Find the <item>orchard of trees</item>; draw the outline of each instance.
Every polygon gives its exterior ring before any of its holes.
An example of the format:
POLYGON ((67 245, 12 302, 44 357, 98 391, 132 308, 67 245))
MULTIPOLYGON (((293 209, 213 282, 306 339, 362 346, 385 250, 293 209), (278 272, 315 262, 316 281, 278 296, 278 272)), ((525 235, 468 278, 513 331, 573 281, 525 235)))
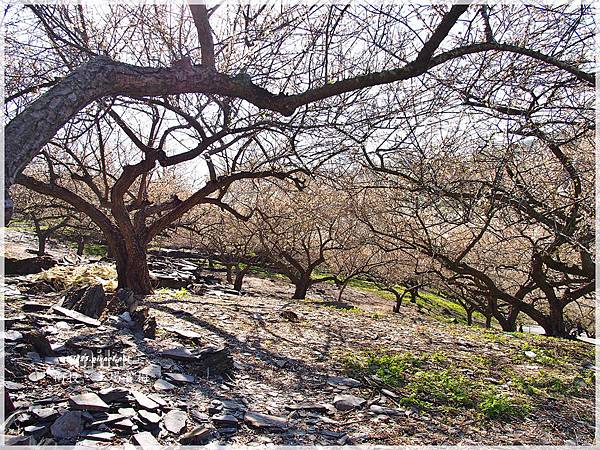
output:
POLYGON ((593 6, 586 5, 319 5, 89 5, 12 5, 5 7, 5 210, 7 222, 13 212, 36 223, 41 255, 48 233, 70 226, 79 241, 100 234, 116 264, 119 286, 143 295, 153 292, 146 255, 157 239, 174 245, 186 241, 225 266, 234 289, 242 290, 244 277, 253 266, 268 267, 286 276, 295 287, 293 297, 301 300, 315 283, 334 282, 342 293, 350 280, 359 277, 395 294, 397 313, 423 290, 435 291, 465 307, 470 324, 474 310, 496 320, 505 331, 516 331, 519 316, 539 324, 549 336, 566 337, 580 310, 595 303, 594 117, 595 58, 593 6))

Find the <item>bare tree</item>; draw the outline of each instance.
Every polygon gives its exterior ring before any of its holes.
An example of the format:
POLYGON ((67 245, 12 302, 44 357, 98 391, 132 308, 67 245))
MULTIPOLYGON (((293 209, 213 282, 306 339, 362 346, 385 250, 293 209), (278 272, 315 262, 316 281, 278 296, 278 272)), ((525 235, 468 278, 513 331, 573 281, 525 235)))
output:
MULTIPOLYGON (((553 52, 552 28, 546 20, 542 33, 535 34, 536 21, 529 17, 556 17, 557 12, 526 7, 499 7, 492 11, 466 5, 455 5, 449 8, 411 6, 377 7, 362 6, 319 8, 292 6, 282 8, 237 6, 209 10, 201 7, 192 8, 193 20, 189 20, 181 9, 121 6, 108 8, 108 12, 88 8, 57 5, 9 9, 7 54, 13 61, 8 76, 8 123, 5 130, 6 160, 5 181, 8 188, 24 168, 52 139, 58 131, 93 102, 116 97, 158 97, 192 92, 243 100, 258 108, 291 116, 301 107, 330 99, 344 101, 355 91, 424 76, 440 67, 449 66, 451 70, 460 70, 460 60, 474 66, 470 59, 480 57, 485 65, 488 55, 508 54, 562 71, 582 83, 593 86, 595 77, 588 70, 591 55, 578 53, 576 48, 588 43, 593 33, 586 32, 580 44, 574 43, 572 52, 553 52), (27 53, 39 40, 38 29, 44 33, 42 39, 53 50, 51 70, 46 69, 27 53), (193 64, 193 54, 182 44, 186 22, 196 26, 202 64, 193 64), (166 17, 176 15, 185 18, 174 29, 166 29, 166 17), (212 13, 222 21, 222 26, 211 33, 209 17, 212 13), (381 36, 375 18, 387 20, 385 29, 395 31, 381 36), (358 37, 352 44, 353 53, 341 51, 350 44, 345 36, 353 34, 358 37), (34 32, 24 38, 22 28, 26 22, 32 23, 34 32), (306 43, 293 49, 289 42, 300 38, 306 43), (29 57, 29 68, 18 76, 18 70, 29 57), (508 18, 524 17, 516 26, 510 26, 508 18), (153 40, 148 34, 169 36, 161 41, 153 40), (126 33, 130 37, 127 43, 121 39, 126 33), (142 27, 142 22, 155 25, 142 27)), ((572 7, 559 8, 562 18, 573 16, 572 7)), ((579 20, 582 26, 589 26, 589 20, 579 20)), ((590 10, 582 8, 584 19, 590 10)))

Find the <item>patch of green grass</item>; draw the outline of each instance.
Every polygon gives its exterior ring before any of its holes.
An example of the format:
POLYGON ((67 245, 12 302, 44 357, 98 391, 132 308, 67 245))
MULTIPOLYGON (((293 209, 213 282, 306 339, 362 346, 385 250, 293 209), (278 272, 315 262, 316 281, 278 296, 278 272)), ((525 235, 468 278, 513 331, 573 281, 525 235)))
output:
POLYGON ((517 375, 512 377, 513 384, 522 392, 531 396, 546 396, 549 394, 561 394, 567 396, 572 396, 577 397, 582 395, 582 391, 585 386, 594 386, 594 381, 593 377, 586 379, 579 376, 572 377, 564 376, 559 376, 541 369, 535 376, 522 377, 517 375))
POLYGON ((186 297, 190 294, 189 291, 185 288, 183 287, 173 293, 173 297, 180 300, 186 297))
POLYGON ((155 291, 155 293, 160 295, 164 295, 180 300, 186 298, 190 293, 187 289, 182 287, 178 290, 171 289, 167 288, 162 288, 155 291))
POLYGON ((366 354, 348 356, 345 362, 347 366, 351 371, 376 375, 384 384, 394 387, 399 387, 404 385, 406 381, 406 374, 422 366, 423 360, 420 356, 416 356, 409 352, 394 354, 371 352, 364 353, 366 354))
POLYGON ((531 407, 526 403, 517 401, 505 394, 492 390, 483 393, 481 401, 477 404, 479 412, 487 419, 494 420, 507 420, 515 418, 525 418, 531 411, 531 407))
POLYGON ((416 372, 411 380, 406 386, 407 390, 415 397, 423 402, 454 407, 463 407, 470 408, 474 406, 474 387, 472 381, 463 375, 455 373, 452 369, 446 369, 444 370, 429 370, 416 372))
POLYGON ((492 330, 487 330, 481 335, 488 341, 493 342, 501 344, 506 344, 510 338, 509 338, 501 332, 494 331, 492 330))
MULTIPOLYGON (((497 420, 519 419, 529 414, 530 409, 524 400, 498 391, 498 387, 487 380, 477 379, 462 373, 444 353, 440 352, 414 354, 410 352, 394 353, 370 351, 346 356, 345 362, 347 368, 352 375, 365 376, 375 376, 379 382, 393 389, 401 396, 399 403, 404 406, 415 407, 422 410, 438 410, 446 413, 458 410, 470 410, 484 419, 497 420)), ((478 362, 487 365, 491 361, 481 356, 478 362)))
POLYGON ((257 275, 264 278, 282 279, 286 279, 288 278, 284 275, 280 273, 271 271, 265 268, 256 266, 253 266, 250 270, 251 274, 257 275))
POLYGON ((108 249, 107 245, 103 244, 92 243, 88 244, 85 244, 84 249, 84 253, 89 254, 87 255, 105 257, 108 255, 108 249))

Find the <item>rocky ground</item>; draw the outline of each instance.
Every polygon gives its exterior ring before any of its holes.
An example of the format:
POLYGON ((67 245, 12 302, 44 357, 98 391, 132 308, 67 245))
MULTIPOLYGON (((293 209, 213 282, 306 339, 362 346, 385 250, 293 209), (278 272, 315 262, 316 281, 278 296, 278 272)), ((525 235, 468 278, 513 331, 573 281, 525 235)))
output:
POLYGON ((126 314, 105 314, 97 321, 54 307, 64 295, 33 279, 37 276, 7 277, 5 289, 5 385, 17 411, 7 415, 4 432, 12 443, 99 445, 133 444, 148 447, 154 444, 300 444, 344 445, 349 444, 550 445, 594 443, 594 348, 590 344, 519 333, 510 334, 438 321, 408 303, 399 314, 392 314, 390 301, 372 293, 348 287, 341 303, 335 301, 336 289, 331 285, 317 286, 304 301, 289 300, 294 289, 284 280, 249 275, 241 295, 228 288, 220 273, 204 272, 202 280, 184 289, 161 289, 141 301, 156 321, 156 338, 145 337, 126 314), (42 356, 29 336, 36 329, 48 338, 53 356, 42 356))

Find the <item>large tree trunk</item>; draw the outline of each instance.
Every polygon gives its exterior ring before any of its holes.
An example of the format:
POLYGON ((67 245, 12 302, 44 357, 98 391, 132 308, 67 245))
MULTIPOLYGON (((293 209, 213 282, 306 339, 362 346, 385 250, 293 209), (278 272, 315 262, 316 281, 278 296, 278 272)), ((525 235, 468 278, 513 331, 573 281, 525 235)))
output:
POLYGON ((511 306, 508 313, 507 317, 502 316, 502 313, 498 312, 495 316, 500 324, 503 331, 508 332, 513 332, 517 330, 517 319, 520 311, 518 307, 511 306))
POLYGON ((486 328, 491 328, 492 316, 490 315, 486 315, 485 329, 486 328))
POLYGON ((552 302, 550 305, 550 314, 543 323, 539 324, 544 328, 546 335, 556 337, 568 337, 568 333, 566 329, 566 325, 564 319, 563 309, 561 305, 557 303, 552 302))
POLYGON ((46 233, 42 233, 38 232, 38 250, 37 252, 38 256, 44 256, 46 253, 46 247, 47 237, 48 237, 46 233))
POLYGON ((341 302, 342 297, 345 290, 350 280, 348 279, 342 283, 342 284, 339 291, 337 301, 340 302, 341 302))
POLYGON ((77 245, 77 255, 79 256, 83 256, 85 247, 85 237, 81 236, 78 238, 77 245))
POLYGON ((467 323, 468 326, 472 326, 473 322, 473 315, 474 309, 470 308, 465 308, 466 313, 467 323))
POLYGON ((243 280, 245 275, 249 272, 250 266, 248 266, 243 269, 238 269, 235 277, 234 284, 234 290, 238 291, 238 292, 242 290, 243 280))
POLYGON ((295 290, 294 294, 292 298, 295 299, 305 299, 308 289, 310 286, 310 276, 302 276, 294 282, 295 286, 295 290))
POLYGON ((109 244, 109 248, 111 248, 115 258, 116 267, 118 279, 118 288, 129 289, 135 293, 145 295, 150 294, 153 292, 147 261, 146 245, 139 242, 134 241, 127 243, 122 239, 118 244, 109 244))
POLYGON ((395 305, 393 309, 394 314, 395 313, 399 313, 402 303, 403 299, 407 292, 408 291, 403 291, 402 294, 395 289, 393 288, 387 289, 394 294, 395 298, 395 305))

